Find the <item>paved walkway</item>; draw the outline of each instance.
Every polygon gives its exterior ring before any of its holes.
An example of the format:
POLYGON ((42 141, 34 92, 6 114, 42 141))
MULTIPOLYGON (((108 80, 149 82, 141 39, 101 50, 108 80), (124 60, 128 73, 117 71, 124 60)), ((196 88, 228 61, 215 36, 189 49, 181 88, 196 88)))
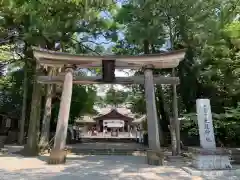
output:
POLYGON ((65 165, 47 165, 45 161, 43 161, 47 159, 43 157, 39 159, 35 158, 24 158, 13 156, 7 157, 1 157, 0 170, 0 179, 3 180, 22 180, 20 179, 29 180, 96 180, 156 180, 169 179, 173 180, 177 179, 186 180, 190 180, 192 179, 187 173, 180 169, 175 167, 157 167, 146 165, 144 157, 124 156, 73 156, 69 157, 65 165))
MULTIPOLYGON (((151 166, 146 164, 145 157, 141 156, 107 156, 103 155, 93 156, 68 155, 67 163, 63 165, 46 165, 47 156, 43 156, 32 158, 27 158, 11 154, 7 155, 0 155, 0 180, 48 180, 240 180, 240 177, 235 177, 217 176, 219 177, 209 176, 204 178, 191 176, 180 168, 184 165, 183 164, 173 163, 167 165, 169 166, 151 166)), ((9 152, 13 152, 22 147, 9 147, 9 152)))
POLYGON ((50 180, 206 180, 237 180, 240 178, 234 177, 206 177, 204 178, 191 176, 181 169, 177 164, 170 166, 151 166, 147 165, 145 161, 145 157, 135 156, 84 156, 68 155, 67 163, 64 165, 47 165, 46 163, 47 157, 42 156, 37 158, 24 158, 19 156, 11 155, 0 157, 1 162, 0 165, 0 179, 3 180, 50 180))

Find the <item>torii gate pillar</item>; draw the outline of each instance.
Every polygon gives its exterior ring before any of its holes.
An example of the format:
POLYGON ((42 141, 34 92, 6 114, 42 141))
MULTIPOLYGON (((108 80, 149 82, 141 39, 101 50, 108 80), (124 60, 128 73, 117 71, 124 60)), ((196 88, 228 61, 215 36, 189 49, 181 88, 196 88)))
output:
POLYGON ((66 153, 67 153, 65 149, 67 134, 69 116, 72 92, 73 80, 73 68, 71 67, 66 67, 65 72, 66 72, 64 80, 63 89, 61 99, 57 125, 55 137, 54 146, 50 154, 50 157, 48 163, 51 164, 61 164, 66 162, 66 153))
POLYGON ((147 115, 148 133, 148 139, 149 149, 147 152, 147 158, 148 164, 153 165, 162 165, 163 163, 163 157, 160 146, 159 133, 159 126, 157 114, 156 104, 155 95, 155 91, 153 77, 153 73, 152 71, 154 67, 150 65, 145 67, 144 75, 145 79, 144 85, 145 87, 146 108, 147 115))

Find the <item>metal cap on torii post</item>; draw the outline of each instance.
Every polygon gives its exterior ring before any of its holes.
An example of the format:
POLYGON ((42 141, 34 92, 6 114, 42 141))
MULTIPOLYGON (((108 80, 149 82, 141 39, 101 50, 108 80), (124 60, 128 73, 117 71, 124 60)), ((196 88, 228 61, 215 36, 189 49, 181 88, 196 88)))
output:
POLYGON ((68 64, 63 66, 65 67, 63 68, 64 72, 71 71, 72 72, 77 69, 77 66, 74 64, 68 64))
POLYGON ((146 65, 142 68, 145 70, 149 69, 152 70, 155 68, 154 65, 150 64, 146 65))

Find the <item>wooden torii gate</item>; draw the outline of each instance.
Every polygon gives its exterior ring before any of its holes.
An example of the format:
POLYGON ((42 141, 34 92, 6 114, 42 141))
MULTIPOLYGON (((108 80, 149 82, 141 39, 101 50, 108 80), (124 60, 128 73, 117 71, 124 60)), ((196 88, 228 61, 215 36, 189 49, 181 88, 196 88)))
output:
POLYGON ((42 83, 46 84, 53 83, 63 83, 62 93, 58 119, 54 144, 53 150, 51 152, 49 160, 49 164, 55 164, 64 163, 66 158, 65 146, 69 116, 73 84, 112 84, 144 84, 145 90, 146 105, 148 128, 149 149, 155 152, 160 152, 159 128, 155 99, 155 95, 154 84, 170 84, 175 85, 179 83, 179 78, 175 77, 153 76, 153 69, 157 68, 161 69, 166 68, 176 68, 185 55, 185 50, 181 50, 159 54, 154 54, 134 56, 117 56, 113 55, 109 56, 101 56, 79 55, 53 51, 39 48, 34 48, 33 52, 38 64, 42 66, 63 68, 65 73, 60 75, 52 76, 39 76, 37 79, 38 83, 42 83), (73 74, 75 68, 102 68, 102 76, 91 77, 75 76, 73 74), (115 77, 115 69, 140 69, 144 69, 144 76, 120 77, 115 77))

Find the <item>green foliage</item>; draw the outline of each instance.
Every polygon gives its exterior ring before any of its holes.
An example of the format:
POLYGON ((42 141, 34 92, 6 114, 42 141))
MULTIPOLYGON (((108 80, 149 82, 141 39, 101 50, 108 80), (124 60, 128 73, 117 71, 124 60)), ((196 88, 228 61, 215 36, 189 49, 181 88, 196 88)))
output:
MULTIPOLYGON (((74 122, 75 118, 79 117, 85 114, 86 113, 91 114, 95 113, 93 110, 94 102, 95 104, 96 95, 96 91, 94 87, 86 87, 79 85, 75 85, 73 86, 72 99, 71 103, 70 114, 69 123, 71 124, 74 122)), ((57 119, 60 105, 60 100, 61 92, 58 97, 59 98, 55 100, 53 104, 53 114, 52 118, 56 123, 57 119)))
MULTIPOLYGON (((103 33, 103 31, 110 27, 112 22, 109 22, 100 16, 100 13, 105 10, 114 9, 114 4, 108 0, 99 2, 100 1, 72 0, 45 0, 41 1, 12 0, 8 1, 0 1, 0 39, 1 46, 0 59, 8 64, 9 71, 14 71, 15 68, 21 68, 23 63, 20 64, 15 61, 11 61, 12 56, 20 55, 22 57, 17 59, 20 62, 26 59, 29 64, 29 69, 30 71, 34 70, 34 63, 31 47, 36 46, 51 49, 55 49, 55 43, 60 43, 60 48, 64 51, 74 53, 86 53, 101 52, 103 51, 102 46, 93 47, 85 43, 92 38, 96 38, 103 33), (80 35, 84 35, 84 39, 79 39, 80 35)), ((23 75, 19 76, 16 81, 11 78, 12 74, 7 74, 6 76, 1 78, 2 86, 1 99, 3 99, 1 103, 1 109, 4 114, 9 113, 14 109, 19 113, 13 114, 19 118, 20 118, 22 96, 23 92, 22 81, 23 83, 23 75)), ((93 105, 96 92, 93 87, 76 86, 73 90, 73 99, 71 107, 71 112, 70 119, 72 120, 81 113, 93 111, 93 105)), ((57 118, 59 107, 59 97, 54 97, 53 104, 53 114, 52 119, 56 120, 57 118)), ((28 76, 30 81, 28 82, 30 90, 32 85, 31 72, 28 76)), ((30 101, 27 102, 28 110, 30 109, 30 101)), ((28 94, 28 99, 31 99, 31 91, 28 94)))
MULTIPOLYGON (((29 87, 32 83, 31 80, 33 56, 31 52, 31 46, 37 46, 55 50, 55 43, 60 43, 60 49, 66 52, 85 54, 102 54, 107 53, 136 55, 162 52, 166 38, 171 45, 165 46, 165 50, 174 50, 186 48, 186 55, 184 59, 176 70, 181 82, 177 89, 178 93, 179 111, 180 116, 187 116, 184 114, 195 114, 195 102, 197 98, 210 98, 214 116, 214 124, 217 136, 225 143, 232 143, 238 140, 240 129, 238 121, 239 117, 240 85, 239 51, 240 43, 240 26, 237 17, 239 13, 239 0, 233 0, 224 1, 220 0, 201 1, 197 0, 162 0, 158 1, 154 0, 145 1, 139 0, 131 0, 122 2, 122 6, 118 8, 115 2, 108 0, 101 1, 93 0, 43 0, 39 1, 29 0, 0 0, 0 65, 14 63, 8 67, 9 72, 3 77, 3 66, 0 67, 1 75, 1 100, 0 104, 1 112, 11 114, 11 110, 17 111, 14 115, 19 116, 21 107, 23 75, 22 71, 23 61, 27 60, 29 67, 29 87), (103 44, 97 42, 98 37, 104 37, 113 42, 115 46, 106 49, 103 44), (125 35, 122 37, 117 36, 119 32, 125 35), (101 16, 105 12, 105 17, 101 16)), ((91 86, 74 86, 73 90, 70 120, 85 113, 93 113, 93 105, 98 103, 103 104, 119 105, 126 104, 136 113, 145 114, 144 88, 138 84, 130 88, 132 92, 109 90, 104 98, 96 97, 96 89, 91 86)), ((171 115, 172 93, 170 86, 156 86, 156 98, 158 114, 162 121, 166 123, 171 115)), ((197 127, 193 120, 188 120, 183 126, 183 131, 187 131, 192 135, 197 135, 197 127)), ((59 97, 55 98, 53 104, 53 118, 57 119, 59 104, 59 97)), ((155 74, 170 76, 171 72, 167 70, 155 70, 155 74)), ((100 74, 102 69, 95 69, 92 74, 100 74)), ((142 70, 135 73, 142 74, 142 70)), ((31 98, 28 93, 28 102, 31 98)))
POLYGON ((184 114, 184 118, 180 121, 181 123, 181 131, 183 132, 187 132, 189 136, 195 136, 199 134, 197 124, 197 118, 196 113, 191 113, 187 114, 184 114))
POLYGON ((224 108, 226 109, 225 114, 223 114, 223 118, 226 118, 238 120, 240 119, 240 101, 239 103, 238 101, 237 106, 236 108, 231 107, 231 108, 226 107, 228 108, 224 108))
MULTIPOLYGON (((45 0, 41 1, 29 1, 21 0, 15 1, 12 0, 8 1, 0 1, 0 13, 1 19, 0 23, 1 31, 3 32, 1 38, 7 39, 11 42, 24 42, 26 51, 31 45, 54 49, 55 42, 61 42, 61 49, 67 49, 70 47, 75 47, 76 41, 73 45, 71 41, 72 36, 77 33, 82 33, 99 34, 102 27, 103 27, 104 21, 99 15, 101 10, 105 10, 104 6, 109 5, 109 1, 101 1, 101 3, 94 1, 88 2, 84 0, 65 0, 49 1, 45 0)), ((32 56, 28 54, 28 58, 32 58, 32 56)), ((26 53, 22 53, 26 56, 26 53)))
MULTIPOLYGON (((15 56, 16 54, 21 57, 14 59, 13 63, 8 57, 4 56, 6 52, 0 54, 1 59, 12 66, 7 66, 11 72, 16 66, 21 68, 23 63, 25 68, 26 66, 35 73, 36 65, 32 51, 32 46, 35 46, 52 50, 60 50, 73 53, 93 53, 101 51, 101 47, 95 48, 85 42, 91 38, 97 38, 101 34, 103 29, 107 27, 105 21, 100 15, 101 11, 108 9, 106 5, 110 5, 109 1, 102 1, 70 0, 44 0, 40 1, 28 0, 10 0, 8 1, 0 1, 0 45, 6 45, 10 47, 13 44, 14 49, 9 49, 9 54, 15 56), (87 36, 80 40, 80 35, 87 36), (16 64, 16 61, 23 62, 20 64, 16 64)), ((20 118, 20 109, 26 112, 31 111, 28 135, 28 139, 26 148, 35 151, 37 143, 37 132, 40 125, 40 117, 44 109, 36 108, 36 102, 40 102, 41 98, 39 89, 36 89, 36 78, 34 78, 32 82, 24 83, 23 91, 19 91, 13 87, 9 88, 2 96, 2 107, 9 107, 4 109, 4 114, 9 114, 13 109, 17 111, 16 115, 16 119, 21 119, 24 127, 26 113, 22 113, 24 116, 20 118), (32 93, 32 103, 35 104, 26 103, 28 98, 31 97, 31 92, 26 94, 29 85, 31 88, 32 83, 35 90, 32 93), (23 104, 19 103, 23 94, 24 95, 23 104), (15 95, 14 91, 19 92, 19 94, 15 95), (16 96, 18 101, 19 102, 14 102, 16 96), (11 104, 14 108, 9 108, 11 104), (20 106, 24 104, 24 108, 20 106)), ((94 91, 86 91, 86 88, 76 86, 73 90, 73 98, 77 100, 72 102, 72 107, 70 113, 70 122, 83 111, 92 111, 93 105, 94 91)), ((52 119, 56 120, 59 107, 59 99, 54 96, 52 119)), ((24 134, 24 128, 21 128, 21 134, 24 134)), ((24 82, 26 82, 26 69, 25 71, 24 82)), ((17 81, 22 85, 23 79, 17 81)), ((2 68, 0 68, 2 73, 2 68)))
POLYGON ((10 60, 13 55, 11 53, 11 49, 12 47, 8 45, 4 45, 0 46, 0 62, 3 63, 4 63, 8 60, 10 60))
POLYGON ((106 93, 105 97, 103 98, 103 102, 106 106, 107 104, 117 107, 120 105, 121 105, 125 104, 128 96, 128 92, 123 91, 119 90, 117 90, 112 87, 112 88, 109 89, 106 93))
MULTIPOLYGON (((186 48, 186 55, 184 61, 181 62, 177 70, 177 74, 180 78, 181 83, 178 87, 179 103, 179 108, 180 116, 191 113, 195 113, 195 104, 197 98, 208 98, 211 100, 212 112, 219 114, 225 113, 226 108, 235 108, 240 99, 239 64, 239 31, 239 22, 236 18, 239 12, 239 0, 225 1, 216 0, 206 1, 195 1, 191 0, 169 1, 163 0, 157 1, 153 0, 149 1, 140 1, 126 1, 115 17, 115 18, 122 28, 125 35, 124 39, 117 41, 113 51, 117 54, 130 54, 153 53, 159 52, 163 42, 162 40, 166 38, 171 42, 171 49, 177 49, 186 48)), ((171 111, 172 97, 168 94, 172 93, 169 87, 164 87, 162 92, 156 94, 157 106, 159 112, 164 105, 164 111, 161 111, 160 116, 170 115, 167 111, 171 111)), ((138 112, 144 113, 145 104, 144 103, 143 89, 138 87, 133 87, 136 91, 130 99, 131 108, 138 112)), ((183 126, 183 130, 188 132, 193 135, 198 133, 196 123, 189 119, 183 126)), ((219 126, 227 131, 229 123, 223 128, 223 122, 215 121, 216 134, 223 140, 219 126)), ((170 75, 170 71, 159 70, 154 73, 159 74, 170 75)), ((236 137, 232 130, 228 137, 236 137)), ((158 92, 158 86, 155 91, 158 92)))
POLYGON ((229 108, 227 106, 225 109, 225 113, 222 113, 214 116, 214 125, 217 137, 225 144, 228 145, 238 145, 238 143, 240 139, 240 131, 239 133, 240 123, 239 119, 240 115, 240 103, 237 103, 237 106, 229 108))
POLYGON ((22 85, 23 75, 23 71, 21 68, 20 70, 14 71, 8 74, 8 76, 4 77, 1 78, 0 91, 1 91, 0 98, 0 110, 1 108, 0 114, 5 114, 9 116, 9 117, 18 118, 19 118, 21 114, 22 96, 22 90, 23 92, 22 85))
POLYGON ((238 22, 234 22, 226 26, 225 31, 231 38, 240 38, 240 23, 238 22))
MULTIPOLYGON (((215 135, 217 142, 218 143, 222 143, 228 146, 231 145, 237 146, 240 139, 240 131, 239 133, 240 123, 239 119, 240 117, 240 103, 237 103, 237 107, 225 108, 225 112, 220 114, 213 113, 213 122, 215 135)), ((199 134, 197 122, 197 117, 196 113, 191 113, 187 114, 184 114, 184 117, 183 122, 181 128, 182 132, 188 132, 189 137, 190 136, 198 136, 199 134)))
POLYGON ((141 90, 136 87, 132 87, 132 89, 130 93, 129 91, 128 103, 130 106, 132 112, 140 114, 145 114, 146 112, 146 105, 145 101, 144 94, 141 90))

